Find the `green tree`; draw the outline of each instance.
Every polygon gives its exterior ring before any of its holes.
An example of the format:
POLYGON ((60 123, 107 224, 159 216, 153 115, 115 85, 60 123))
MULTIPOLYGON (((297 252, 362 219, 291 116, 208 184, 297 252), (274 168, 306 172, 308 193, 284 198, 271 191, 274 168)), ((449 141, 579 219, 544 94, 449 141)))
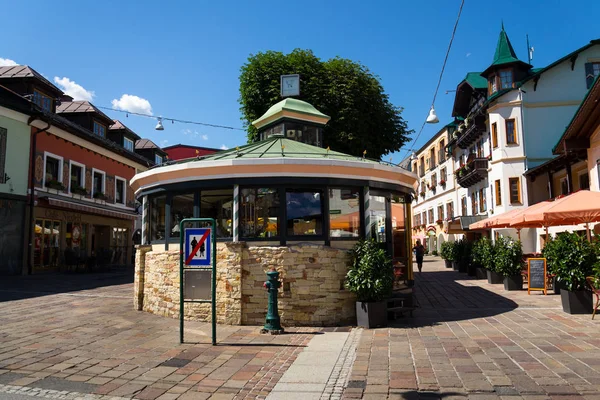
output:
POLYGON ((248 141, 254 141, 257 137, 257 131, 250 123, 263 115, 272 105, 280 101, 280 76, 287 74, 300 74, 300 99, 308 102, 332 118, 324 129, 324 145, 329 146, 334 150, 360 156, 367 150, 367 157, 378 159, 391 152, 398 151, 407 140, 411 132, 402 116, 402 108, 394 106, 385 92, 377 76, 371 73, 364 65, 338 57, 323 62, 309 50, 297 49, 288 54, 272 51, 262 52, 249 57, 247 63, 242 66, 240 78, 240 99, 242 119, 248 130, 248 141))

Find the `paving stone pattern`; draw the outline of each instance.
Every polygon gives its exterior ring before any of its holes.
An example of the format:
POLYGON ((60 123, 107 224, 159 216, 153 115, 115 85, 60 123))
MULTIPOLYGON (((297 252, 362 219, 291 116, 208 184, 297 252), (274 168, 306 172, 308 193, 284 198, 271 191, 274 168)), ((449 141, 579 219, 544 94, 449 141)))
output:
POLYGON ((600 399, 600 320, 592 321, 590 315, 569 315, 563 312, 560 303, 560 296, 535 294, 528 296, 526 291, 505 292, 502 285, 491 285, 445 268, 439 259, 426 258, 423 273, 416 276, 416 295, 420 308, 415 311, 414 318, 405 317, 387 328, 362 331, 354 364, 342 398, 387 399, 447 398, 492 399, 600 399))
POLYGON ((61 275, 8 278, 0 280, 0 383, 5 391, 29 392, 37 391, 45 396, 66 396, 91 398, 184 399, 206 399, 263 398, 320 328, 289 329, 285 335, 261 335, 257 326, 218 326, 218 347, 210 346, 210 324, 186 321, 186 344, 179 345, 179 328, 177 320, 134 311, 132 303, 133 296, 132 277, 123 281, 123 274, 107 274, 61 275))

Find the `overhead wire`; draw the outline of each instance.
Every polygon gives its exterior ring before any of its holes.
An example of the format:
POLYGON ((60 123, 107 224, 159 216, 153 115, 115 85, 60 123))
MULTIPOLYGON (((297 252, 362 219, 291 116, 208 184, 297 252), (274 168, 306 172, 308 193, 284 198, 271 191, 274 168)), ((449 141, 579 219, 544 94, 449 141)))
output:
MULTIPOLYGON (((440 74, 434 94, 432 102, 432 108, 434 106, 445 69, 449 55, 455 35, 460 18, 464 4, 464 0, 462 0, 456 20, 454 26, 451 37, 441 70, 440 74)), ((422 125, 416 137, 411 142, 416 144, 427 122, 425 120, 422 125)), ((406 158, 409 152, 414 151, 414 146, 411 147, 402 159, 403 160, 406 158)))

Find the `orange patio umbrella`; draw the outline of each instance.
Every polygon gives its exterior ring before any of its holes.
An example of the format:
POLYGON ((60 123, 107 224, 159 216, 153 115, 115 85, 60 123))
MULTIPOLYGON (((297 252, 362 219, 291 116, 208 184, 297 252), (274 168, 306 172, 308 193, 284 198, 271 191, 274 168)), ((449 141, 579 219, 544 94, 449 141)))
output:
POLYGON ((535 206, 530 207, 527 212, 523 214, 525 222, 538 224, 546 227, 550 226, 586 224, 587 240, 591 240, 589 227, 589 223, 600 222, 600 192, 594 192, 587 190, 581 190, 534 209, 535 206))

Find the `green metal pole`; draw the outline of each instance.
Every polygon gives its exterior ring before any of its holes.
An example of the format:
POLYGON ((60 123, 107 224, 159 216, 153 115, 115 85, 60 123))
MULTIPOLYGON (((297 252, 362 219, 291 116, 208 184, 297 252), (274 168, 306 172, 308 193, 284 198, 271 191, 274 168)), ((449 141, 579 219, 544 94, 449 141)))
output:
POLYGON ((183 263, 184 251, 183 244, 184 240, 183 227, 183 219, 180 223, 180 259, 179 266, 180 266, 179 270, 180 282, 179 281, 180 295, 179 314, 180 320, 180 344, 184 342, 184 299, 183 276, 183 263))
POLYGON ((212 344, 214 347, 217 343, 216 342, 216 275, 217 271, 216 266, 216 254, 217 250, 216 241, 216 223, 214 219, 212 219, 212 294, 211 298, 212 314, 212 344))

